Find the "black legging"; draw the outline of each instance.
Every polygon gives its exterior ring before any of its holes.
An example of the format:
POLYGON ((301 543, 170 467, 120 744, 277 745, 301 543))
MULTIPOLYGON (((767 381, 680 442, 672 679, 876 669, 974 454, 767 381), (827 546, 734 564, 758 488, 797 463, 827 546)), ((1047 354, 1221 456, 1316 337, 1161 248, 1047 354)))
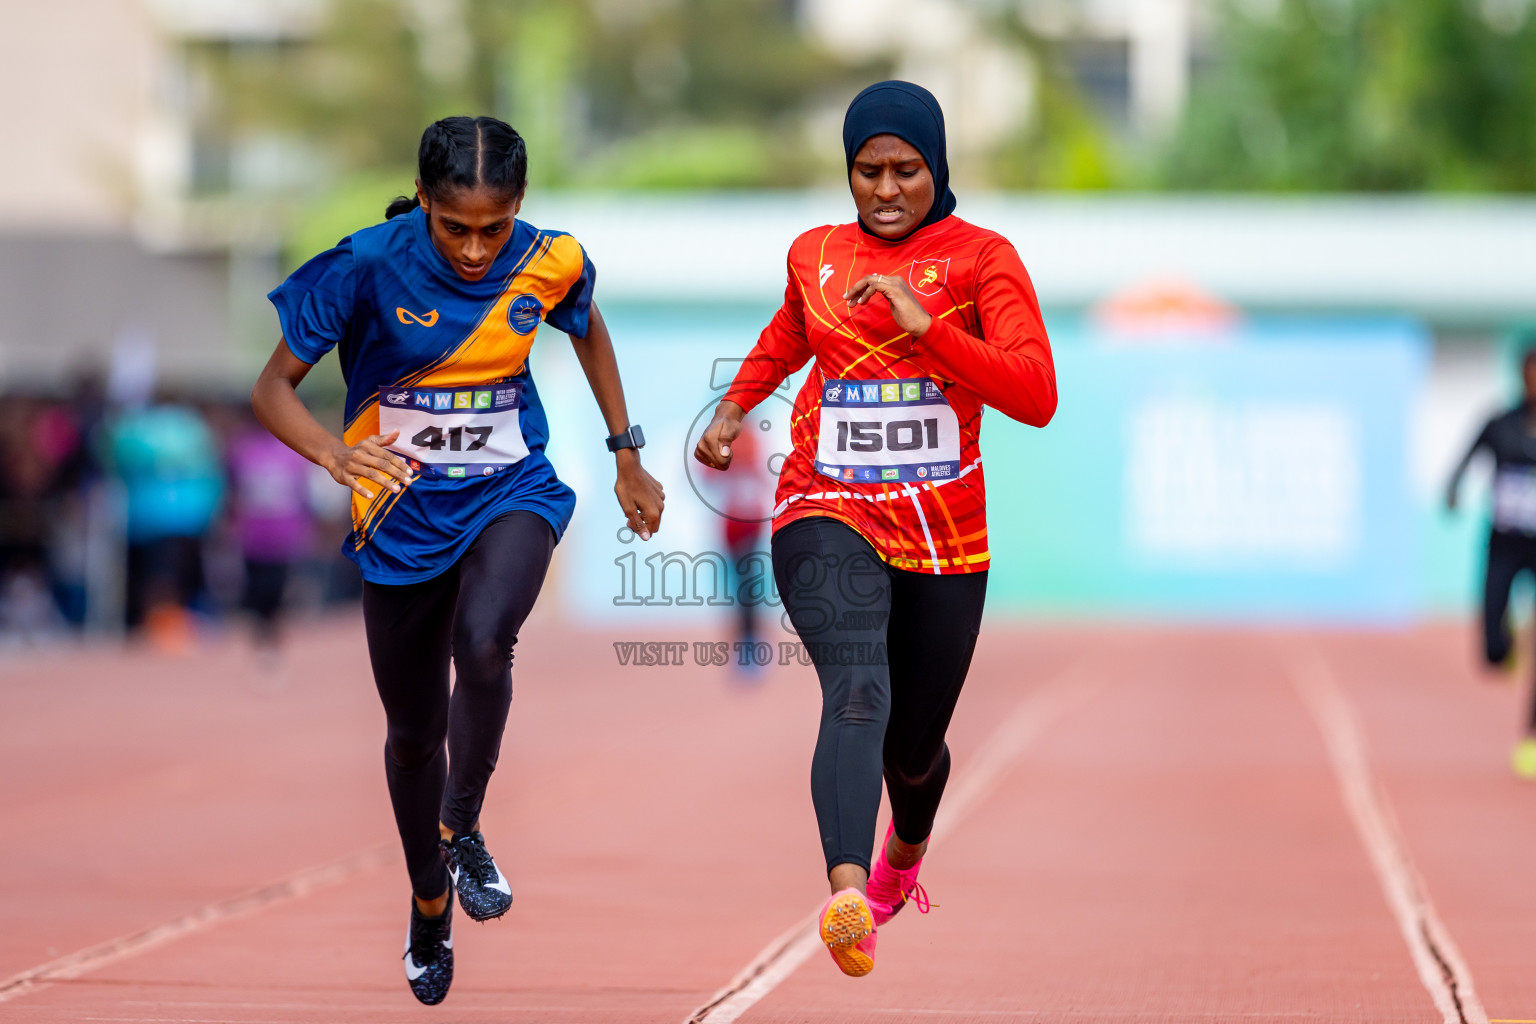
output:
POLYGON ((537 513, 514 510, 487 525, 456 564, 431 580, 405 585, 363 584, 363 610, 372 669, 388 722, 385 763, 389 791, 414 893, 427 900, 444 893, 450 879, 438 853, 439 820, 458 832, 470 832, 478 820, 488 781, 495 767, 512 694, 510 664, 519 629, 536 601, 557 539, 549 523, 537 513), (456 674, 451 697, 449 686, 450 657, 456 674))
POLYGON ((816 666, 823 694, 821 724, 812 765, 812 793, 828 870, 847 862, 869 870, 883 773, 897 836, 915 845, 928 837, 951 767, 944 737, 966 676, 979 629, 988 574, 939 575, 894 569, 882 562, 870 544, 851 527, 827 517, 808 517, 781 528, 771 540, 775 577, 789 618, 816 666))
MULTIPOLYGON (((1494 530, 1490 532, 1485 580, 1483 610, 1484 654, 1490 664, 1501 664, 1510 656, 1513 638, 1508 627, 1508 606, 1514 581, 1520 572, 1528 571, 1536 575, 1536 537, 1508 531, 1494 530)), ((1529 728, 1536 732, 1536 691, 1533 691, 1528 717, 1529 728)))

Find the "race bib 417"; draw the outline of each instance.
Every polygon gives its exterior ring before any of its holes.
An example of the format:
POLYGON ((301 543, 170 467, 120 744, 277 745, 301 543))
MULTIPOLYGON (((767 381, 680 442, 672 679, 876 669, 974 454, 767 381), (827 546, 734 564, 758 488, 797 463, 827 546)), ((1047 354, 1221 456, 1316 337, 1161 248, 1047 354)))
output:
POLYGON ((380 433, 400 432, 391 449, 420 465, 423 474, 458 478, 494 474, 499 468, 519 462, 528 455, 520 424, 521 383, 446 388, 381 386, 379 390, 380 433))

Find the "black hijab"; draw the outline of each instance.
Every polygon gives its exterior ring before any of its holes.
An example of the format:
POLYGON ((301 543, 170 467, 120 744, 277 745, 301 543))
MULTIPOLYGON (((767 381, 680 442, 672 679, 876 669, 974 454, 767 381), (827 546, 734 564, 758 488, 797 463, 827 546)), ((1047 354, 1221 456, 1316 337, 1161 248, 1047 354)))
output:
MULTIPOLYGON (((874 84, 861 91, 852 101, 845 116, 843 138, 848 174, 852 172, 856 154, 870 138, 883 134, 895 135, 913 146, 924 159, 934 179, 935 195, 931 208, 913 233, 948 216, 955 209, 956 199, 949 186, 944 122, 941 108, 930 92, 910 82, 892 80, 874 84)), ((860 226, 867 233, 873 234, 860 220, 860 226)))

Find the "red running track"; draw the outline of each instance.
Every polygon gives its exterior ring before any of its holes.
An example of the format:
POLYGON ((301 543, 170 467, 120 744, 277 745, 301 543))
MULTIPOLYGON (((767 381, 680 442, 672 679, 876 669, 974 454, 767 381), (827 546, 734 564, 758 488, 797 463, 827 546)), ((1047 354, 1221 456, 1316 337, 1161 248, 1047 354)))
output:
POLYGON ((0 664, 0 920, 0 1021, 231 1022, 902 1021, 1536 1021, 1535 788, 1514 781, 1506 761, 1525 695, 1474 671, 1471 635, 1459 626, 1374 634, 987 628, 951 737, 957 769, 923 882, 939 907, 924 918, 909 910, 882 931, 875 974, 846 980, 823 952, 787 933, 825 898, 807 781, 818 699, 810 669, 774 668, 752 689, 729 683, 720 669, 619 666, 608 637, 535 621, 519 646, 512 722, 483 820, 517 900, 506 920, 456 928, 457 980, 444 1006, 424 1009, 410 997, 399 962, 408 902, 381 773, 382 722, 353 618, 310 625, 294 637, 287 684, 265 682, 233 638, 184 657, 109 650, 6 657, 0 664))

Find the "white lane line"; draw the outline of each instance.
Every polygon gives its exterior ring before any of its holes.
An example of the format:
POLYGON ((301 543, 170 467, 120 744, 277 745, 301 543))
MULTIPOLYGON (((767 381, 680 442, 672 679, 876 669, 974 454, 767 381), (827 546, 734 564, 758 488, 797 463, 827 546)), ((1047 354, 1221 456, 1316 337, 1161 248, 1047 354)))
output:
MULTIPOLYGON (((1027 695, 970 759, 946 794, 935 821, 931 843, 939 841, 999 786, 1016 758, 1044 729, 1087 698, 1093 688, 1088 684, 1078 662, 1027 695)), ((762 949, 733 980, 687 1018, 683 1024, 730 1024, 785 980, 804 962, 823 948, 816 928, 818 907, 762 949)))
POLYGON ((306 869, 279 881, 207 905, 182 917, 74 952, 0 980, 0 1002, 4 1002, 54 982, 75 978, 111 963, 235 917, 342 882, 360 873, 391 862, 394 858, 395 843, 388 843, 371 848, 338 861, 306 869))
POLYGON ((228 1018, 152 1017, 84 1016, 78 1020, 94 1022, 112 1022, 112 1024, 290 1024, 290 1022, 274 1019, 228 1018))
MULTIPOLYGON (((590 1004, 547 1005, 519 1003, 510 1008, 506 1006, 457 1006, 453 1011, 456 1020, 463 1020, 465 1015, 494 1015, 494 1019, 503 1023, 511 1019, 526 1021, 529 1014, 586 1015, 577 1019, 612 1019, 611 1011, 597 1010, 590 1004)), ((404 1021, 430 1019, 418 1016, 413 1018, 411 1009, 398 1003, 387 1006, 369 1006, 349 1002, 300 1006, 295 1009, 317 1011, 315 1015, 298 1018, 304 1020, 332 1021, 339 1015, 353 1019, 368 1013, 362 1019, 375 1022, 391 1020, 404 1021)), ((296 1018, 204 1017, 82 1015, 67 1018, 71 1022, 86 1021, 116 1024, 293 1024, 296 1018)), ((268 1011, 289 1008, 276 1004, 270 1006, 254 1004, 268 1011)), ((62 1021, 67 1019, 59 1016, 52 1019, 62 1021)))
POLYGON ((1435 910, 1424 883, 1413 864, 1386 795, 1372 774, 1364 738, 1355 714, 1322 656, 1314 653, 1294 665, 1291 678, 1322 734, 1338 781, 1343 801, 1354 823, 1424 985, 1447 1024, 1489 1024, 1488 1017, 1475 992, 1471 974, 1435 910))

